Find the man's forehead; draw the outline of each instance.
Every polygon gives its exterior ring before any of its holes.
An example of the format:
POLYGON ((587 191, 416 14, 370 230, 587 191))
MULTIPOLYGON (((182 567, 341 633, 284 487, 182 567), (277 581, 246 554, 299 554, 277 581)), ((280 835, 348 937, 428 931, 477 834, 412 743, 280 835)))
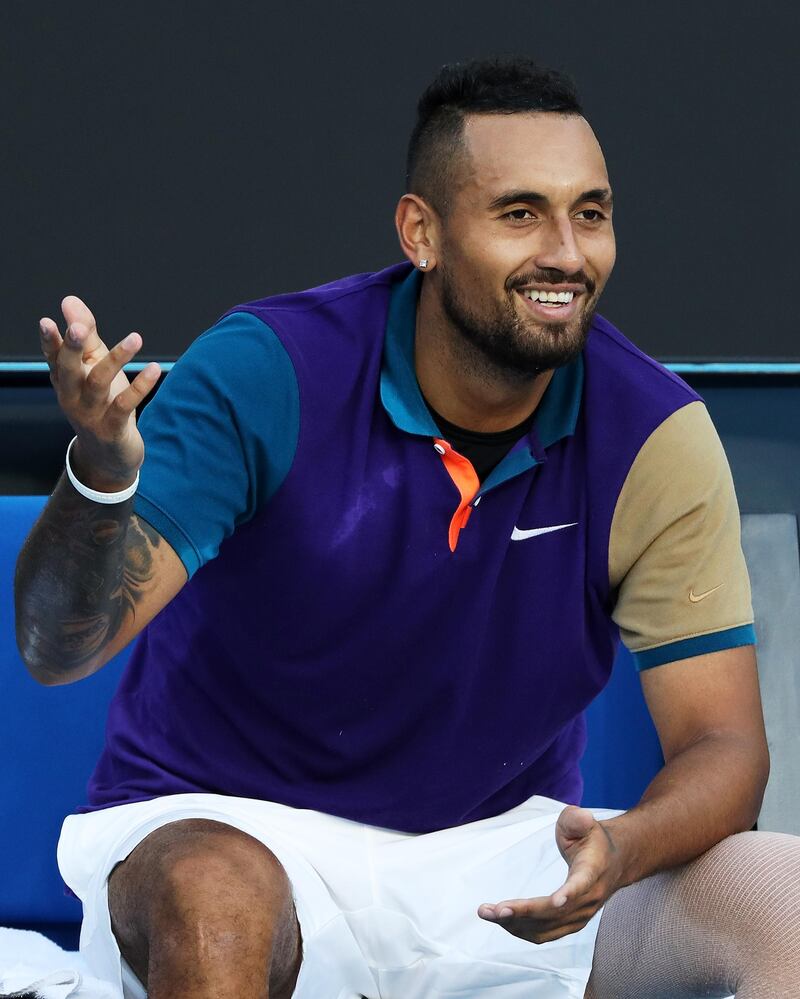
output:
POLYGON ((464 134, 468 165, 461 188, 473 198, 489 201, 506 190, 533 190, 557 197, 574 189, 583 191, 608 186, 607 171, 602 151, 589 124, 579 115, 548 112, 468 115, 465 121, 464 134))

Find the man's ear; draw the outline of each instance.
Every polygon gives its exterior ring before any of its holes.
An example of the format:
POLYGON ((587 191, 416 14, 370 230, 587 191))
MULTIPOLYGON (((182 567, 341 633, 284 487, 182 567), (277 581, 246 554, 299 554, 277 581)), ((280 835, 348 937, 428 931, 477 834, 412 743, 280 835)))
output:
POLYGON ((407 193, 398 202, 395 215, 395 222, 399 240, 403 252, 414 266, 429 273, 436 266, 439 229, 438 215, 425 199, 415 194, 407 193))

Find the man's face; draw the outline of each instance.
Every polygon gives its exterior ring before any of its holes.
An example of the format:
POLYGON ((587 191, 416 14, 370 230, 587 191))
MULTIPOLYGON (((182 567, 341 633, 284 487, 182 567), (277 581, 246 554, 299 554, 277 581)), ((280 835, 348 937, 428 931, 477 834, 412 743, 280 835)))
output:
POLYGON ((604 158, 592 130, 582 116, 535 112, 468 116, 465 125, 466 155, 455 171, 456 179, 446 218, 442 220, 441 245, 437 261, 442 306, 454 329, 481 352, 491 366, 507 374, 531 375, 569 362, 582 350, 597 301, 613 267, 616 246, 611 220, 611 193, 604 158))

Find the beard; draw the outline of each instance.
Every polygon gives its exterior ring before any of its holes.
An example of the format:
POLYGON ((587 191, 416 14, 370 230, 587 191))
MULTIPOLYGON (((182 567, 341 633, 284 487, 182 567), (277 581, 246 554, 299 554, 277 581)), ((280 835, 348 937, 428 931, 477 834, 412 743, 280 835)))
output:
POLYGON ((469 355, 472 369, 482 368, 485 375, 516 381, 527 380, 545 371, 563 366, 574 360, 584 348, 596 307, 595 283, 585 275, 564 275, 556 271, 543 271, 514 280, 514 285, 506 288, 507 296, 505 303, 487 302, 479 311, 466 303, 447 270, 440 265, 442 304, 446 316, 461 339, 464 354, 469 355), (584 284, 587 302, 582 311, 569 322, 537 323, 533 316, 527 323, 521 318, 515 300, 516 288, 532 284, 554 284, 567 282, 584 284))

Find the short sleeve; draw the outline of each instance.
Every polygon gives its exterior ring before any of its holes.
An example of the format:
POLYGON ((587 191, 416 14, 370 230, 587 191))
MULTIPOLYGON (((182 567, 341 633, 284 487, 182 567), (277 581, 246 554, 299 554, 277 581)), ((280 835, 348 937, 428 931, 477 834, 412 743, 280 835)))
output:
POLYGON ((277 491, 293 462, 299 427, 299 403, 297 381, 292 362, 274 331, 252 314, 241 312, 229 315, 195 341, 167 375, 153 400, 144 408, 139 425, 145 444, 145 455, 134 505, 135 513, 153 526, 177 552, 190 576, 207 561, 215 557, 223 540, 250 518, 277 491))
POLYGON ((612 616, 639 669, 755 642, 749 581, 741 545, 739 513, 731 473, 719 438, 703 403, 695 401, 672 414, 649 437, 634 460, 619 496, 612 523, 609 545, 609 579, 618 596, 612 616))

